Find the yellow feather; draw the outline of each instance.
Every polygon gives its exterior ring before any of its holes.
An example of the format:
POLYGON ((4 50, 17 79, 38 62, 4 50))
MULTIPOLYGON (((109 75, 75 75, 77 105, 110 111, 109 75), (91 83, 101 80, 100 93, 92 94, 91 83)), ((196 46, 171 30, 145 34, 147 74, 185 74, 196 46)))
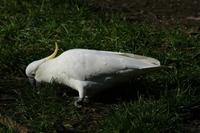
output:
POLYGON ((56 56, 58 51, 58 46, 56 41, 55 44, 55 49, 53 53, 48 57, 47 56, 48 60, 52 59, 56 56))

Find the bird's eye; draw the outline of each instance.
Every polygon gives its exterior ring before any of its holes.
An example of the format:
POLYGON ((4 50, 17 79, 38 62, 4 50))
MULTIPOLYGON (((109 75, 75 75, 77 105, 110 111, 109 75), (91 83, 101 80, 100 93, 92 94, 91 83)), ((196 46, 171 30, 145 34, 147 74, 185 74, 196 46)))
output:
POLYGON ((35 77, 35 73, 32 73, 31 76, 34 77, 35 77))

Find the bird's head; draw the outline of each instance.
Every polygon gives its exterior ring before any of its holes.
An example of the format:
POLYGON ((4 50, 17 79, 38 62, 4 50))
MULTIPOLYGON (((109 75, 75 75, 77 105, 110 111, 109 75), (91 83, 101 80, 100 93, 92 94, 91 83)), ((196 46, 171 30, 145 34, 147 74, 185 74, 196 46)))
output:
POLYGON ((30 84, 34 87, 38 86, 37 85, 37 82, 35 78, 37 70, 41 64, 42 64, 51 59, 55 57, 58 51, 58 46, 56 42, 55 45, 55 49, 53 53, 49 56, 39 60, 35 61, 34 61, 27 66, 25 72, 27 77, 28 77, 30 84))

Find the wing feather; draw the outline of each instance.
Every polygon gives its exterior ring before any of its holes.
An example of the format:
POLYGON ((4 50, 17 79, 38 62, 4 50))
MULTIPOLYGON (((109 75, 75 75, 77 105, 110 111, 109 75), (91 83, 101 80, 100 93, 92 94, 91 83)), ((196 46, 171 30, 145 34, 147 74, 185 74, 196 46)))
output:
POLYGON ((133 54, 125 53, 114 52, 104 51, 88 50, 78 49, 80 50, 75 50, 71 56, 74 62, 71 67, 75 68, 76 72, 73 72, 77 75, 78 73, 78 76, 74 76, 77 77, 82 77, 82 79, 89 79, 98 76, 102 77, 103 76, 108 76, 132 73, 146 69, 154 68, 160 66, 160 62, 157 60, 153 58, 133 54))

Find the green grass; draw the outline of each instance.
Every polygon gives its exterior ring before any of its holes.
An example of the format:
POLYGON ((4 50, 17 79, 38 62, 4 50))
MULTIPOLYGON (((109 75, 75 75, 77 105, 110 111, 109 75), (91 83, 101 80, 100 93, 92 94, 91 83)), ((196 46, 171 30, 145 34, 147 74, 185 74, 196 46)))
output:
MULTIPOLYGON (((153 132, 182 132, 185 122, 186 114, 182 108, 186 108, 198 104, 200 100, 199 82, 200 76, 199 56, 200 50, 200 40, 199 36, 191 36, 182 32, 180 28, 175 29, 157 28, 155 26, 146 24, 130 23, 122 20, 119 14, 109 12, 109 15, 99 12, 95 12, 89 7, 78 2, 67 1, 63 0, 59 1, 47 0, 30 2, 25 0, 19 1, 11 0, 8 2, 4 0, 0 6, 0 75, 1 80, 0 84, 0 92, 11 94, 16 98, 15 102, 0 109, 2 115, 6 115, 38 132, 47 132, 55 130, 55 123, 63 122, 74 127, 78 130, 85 132, 153 132), (17 79, 21 77, 25 79, 24 70, 29 63, 35 60, 48 56, 54 50, 54 42, 58 42, 60 49, 59 53, 72 48, 83 48, 105 50, 135 53, 148 56, 154 57, 160 60, 162 65, 174 67, 169 70, 163 70, 143 77, 139 80, 134 81, 130 84, 124 96, 120 96, 116 98, 126 99, 126 97, 132 97, 128 100, 123 100, 106 105, 94 103, 85 109, 77 110, 73 105, 73 100, 72 96, 61 96, 56 93, 64 87, 57 85, 43 85, 40 89, 39 94, 32 90, 28 83, 24 81, 19 83, 17 79), (95 116, 99 116, 97 120, 95 116), (104 113, 107 111, 111 113, 104 113)), ((0 131, 5 132, 14 132, 6 127, 0 124, 0 131)), ((69 91, 68 95, 74 92, 69 91)))
POLYGON ((191 97, 186 93, 185 94, 181 94, 181 96, 172 96, 162 97, 158 100, 154 100, 150 99, 147 100, 143 99, 139 99, 139 101, 135 102, 125 103, 119 106, 117 110, 107 119, 103 125, 104 128, 103 128, 101 132, 106 133, 112 132, 119 133, 123 132, 130 133, 134 132, 141 133, 147 133, 149 132, 154 133, 158 133, 163 132, 161 133, 175 132, 180 133, 185 131, 184 128, 183 123, 184 117, 183 117, 186 112, 182 112, 181 107, 184 106, 188 105, 192 103, 191 97))
POLYGON ((164 101, 163 99, 158 101, 154 101, 150 100, 146 101, 143 100, 136 103, 132 103, 126 104, 119 108, 124 108, 121 110, 122 109, 119 110, 106 121, 103 131, 108 133, 111 132, 123 132, 130 133, 134 132, 141 133, 146 133, 150 132, 154 133, 167 132, 173 131, 174 132, 180 131, 180 128, 178 124, 180 120, 178 116, 175 112, 171 112, 170 108, 171 108, 168 103, 168 101, 164 101), (120 122, 121 124, 118 123, 120 122))

